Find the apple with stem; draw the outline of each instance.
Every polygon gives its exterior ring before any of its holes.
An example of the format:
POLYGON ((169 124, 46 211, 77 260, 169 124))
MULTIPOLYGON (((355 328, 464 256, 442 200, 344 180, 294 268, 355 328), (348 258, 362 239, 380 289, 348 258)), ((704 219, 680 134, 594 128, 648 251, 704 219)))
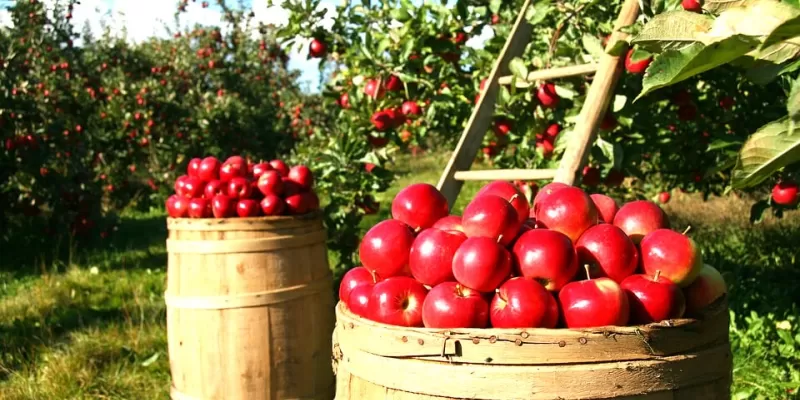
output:
POLYGON ((391 325, 410 327, 423 327, 422 311, 423 304, 428 292, 424 286, 413 278, 402 276, 394 276, 386 279, 374 285, 369 301, 369 317, 374 321, 391 325))
POLYGON ((467 238, 463 233, 456 231, 447 231, 431 228, 420 232, 414 241, 409 254, 409 266, 412 276, 420 282, 428 286, 435 286, 443 282, 455 280, 452 266, 455 253, 467 238))
POLYGON ((516 211, 521 224, 529 217, 530 207, 527 199, 523 193, 512 183, 505 181, 494 181, 482 187, 475 196, 476 197, 484 195, 495 195, 508 201, 516 211))
POLYGON ((351 291, 358 286, 365 284, 372 284, 377 283, 377 277, 364 267, 359 266, 351 269, 344 274, 341 281, 338 292, 340 301, 347 303, 351 291))
POLYGON ((552 295, 539 283, 531 278, 517 277, 508 280, 500 286, 492 300, 490 318, 493 328, 532 328, 543 327, 552 321, 551 308, 552 295))
POLYGON ((584 328, 608 326, 625 326, 629 320, 630 308, 627 296, 620 286, 609 278, 600 278, 592 279, 588 267, 586 267, 587 280, 575 281, 568 284, 559 292, 559 300, 565 324, 569 328, 584 328))
POLYGON ((683 293, 677 285, 667 278, 660 276, 660 270, 652 276, 638 274, 627 277, 620 285, 627 295, 631 311, 630 322, 636 324, 646 324, 683 317, 686 307, 686 301, 683 293))
POLYGON ((417 231, 429 228, 440 219, 449 214, 449 207, 446 198, 434 186, 424 183, 416 183, 408 186, 399 192, 393 200, 391 208, 393 218, 403 222, 417 231))
POLYGON ((669 229, 658 229, 648 234, 640 243, 642 270, 646 275, 653 275, 660 270, 660 275, 672 281, 682 288, 691 284, 703 268, 703 257, 701 251, 693 240, 684 233, 675 232, 669 229))
POLYGON ((226 195, 220 194, 213 197, 211 201, 211 207, 212 213, 215 218, 226 218, 233 217, 236 213, 236 200, 226 195))
POLYGON ((564 188, 570 187, 570 186, 560 182, 552 182, 542 187, 536 195, 532 203, 532 214, 535 215, 535 213, 538 208, 538 204, 544 201, 551 195, 557 191, 564 188))
POLYGON ((467 206, 464 210, 462 217, 462 225, 466 236, 470 238, 479 237, 484 237, 498 242, 504 245, 509 245, 516 237, 521 225, 521 222, 514 207, 508 201, 501 197, 489 194, 485 194, 474 198, 467 206))
POLYGON ((409 226, 399 220, 385 220, 375 225, 364 235, 359 248, 359 254, 362 265, 373 273, 383 278, 391 277, 403 273, 408 267, 411 248, 415 239, 414 233, 409 226))
POLYGON ((489 304, 480 292, 465 287, 455 282, 443 282, 433 287, 428 293, 423 303, 422 312, 423 325, 427 328, 450 329, 461 328, 486 328, 489 318, 489 304))
POLYGON ((486 237, 471 237, 464 241, 454 255, 453 264, 453 273, 456 281, 469 288, 487 293, 493 292, 499 285, 511 275, 512 265, 510 253, 496 241, 486 237))
POLYGON ((548 290, 557 291, 572 280, 578 271, 578 256, 572 243, 567 236, 559 232, 545 229, 532 229, 522 234, 515 242, 512 252, 516 267, 520 276, 536 280, 548 290))
POLYGON ((619 283, 636 271, 639 261, 639 254, 633 242, 620 228, 610 224, 603 223, 590 228, 580 237, 575 246, 581 264, 590 265, 592 276, 599 277, 608 277, 619 283))

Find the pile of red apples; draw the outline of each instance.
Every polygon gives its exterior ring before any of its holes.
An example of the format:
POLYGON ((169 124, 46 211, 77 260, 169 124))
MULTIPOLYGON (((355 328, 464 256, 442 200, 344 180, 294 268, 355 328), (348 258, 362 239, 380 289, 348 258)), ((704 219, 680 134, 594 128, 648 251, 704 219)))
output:
POLYGON ((296 215, 302 215, 319 209, 319 200, 313 189, 314 177, 308 166, 300 165, 290 167, 283 161, 278 159, 267 162, 253 163, 240 156, 232 156, 221 162, 215 157, 210 156, 203 159, 195 158, 189 162, 186 175, 180 176, 174 184, 175 193, 166 200, 166 208, 169 216, 173 218, 221 218, 296 215))
POLYGON ((727 292, 725 282, 717 269, 703 263, 703 257, 695 242, 684 232, 673 231, 665 212, 653 202, 641 200, 619 205, 613 198, 600 194, 589 195, 579 188, 559 183, 547 184, 531 202, 511 182, 495 181, 484 186, 464 209, 462 216, 450 215, 447 200, 435 187, 427 184, 413 184, 403 189, 392 202, 392 218, 378 223, 365 234, 359 248, 361 265, 344 274, 339 291, 340 299, 355 315, 385 324, 410 327, 445 328, 575 328, 638 325, 685 317, 695 317, 727 292))

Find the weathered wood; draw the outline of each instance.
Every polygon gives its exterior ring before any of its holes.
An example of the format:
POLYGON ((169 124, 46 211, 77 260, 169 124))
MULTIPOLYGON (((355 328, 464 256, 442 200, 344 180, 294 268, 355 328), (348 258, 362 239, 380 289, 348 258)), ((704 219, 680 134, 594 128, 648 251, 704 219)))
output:
POLYGON ((491 123, 499 87, 498 82, 499 77, 508 73, 508 65, 513 58, 521 55, 530 39, 531 29, 525 18, 525 14, 532 0, 526 0, 522 7, 508 39, 487 79, 487 83, 484 89, 480 94, 480 98, 452 155, 437 185, 452 208, 464 182, 454 178, 456 172, 470 169, 483 138, 491 123))
POLYGON ((483 399, 487 400, 532 399, 721 400, 730 398, 732 359, 729 342, 727 305, 724 299, 707 310, 705 320, 683 319, 635 327, 607 327, 592 329, 477 329, 443 330, 389 326, 355 316, 341 303, 337 308, 337 326, 333 336, 334 369, 337 376, 337 400, 373 399, 440 400, 483 399))
POLYGON ((593 74, 597 71, 598 63, 588 63, 579 65, 559 67, 529 72, 527 76, 523 79, 516 79, 512 76, 504 76, 499 78, 499 85, 508 85, 513 82, 517 88, 526 88, 536 84, 537 81, 543 81, 569 77, 593 74))
MULTIPOLYGON (((563 155, 554 181, 571 185, 575 183, 578 172, 585 163, 596 136, 597 127, 607 111, 610 101, 614 94, 614 90, 622 68, 619 57, 603 53, 598 68, 589 90, 583 108, 572 133, 569 137, 570 140, 563 155)), ((626 0, 608 42, 610 46, 628 35, 619 30, 635 22, 639 14, 639 0, 626 0)))
POLYGON ((500 169, 496 170, 481 170, 457 171, 454 175, 454 179, 462 181, 504 180, 508 181, 517 180, 536 180, 553 179, 556 173, 556 169, 538 169, 534 170, 524 169, 500 169))
POLYGON ((244 399, 329 399, 333 392, 333 377, 330 370, 330 336, 333 326, 333 309, 332 279, 328 267, 324 231, 319 216, 298 218, 168 219, 168 263, 166 300, 169 356, 172 379, 171 397, 176 400, 244 399))

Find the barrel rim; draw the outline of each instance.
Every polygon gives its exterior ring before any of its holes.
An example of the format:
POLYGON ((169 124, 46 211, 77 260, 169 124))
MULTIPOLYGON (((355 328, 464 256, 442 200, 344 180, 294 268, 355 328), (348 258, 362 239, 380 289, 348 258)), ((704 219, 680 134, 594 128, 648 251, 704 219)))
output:
POLYGON ((268 216, 237 218, 179 218, 167 217, 166 220, 167 229, 171 231, 242 231, 268 230, 271 228, 289 228, 307 226, 322 221, 322 213, 318 211, 313 212, 300 215, 278 216, 268 216))
POLYGON ((702 324, 707 320, 719 315, 723 312, 727 312, 728 306, 726 294, 709 306, 703 313, 704 318, 683 318, 667 320, 644 325, 614 326, 607 326, 587 328, 471 328, 446 329, 417 327, 405 327, 386 324, 358 316, 350 311, 348 307, 341 301, 337 302, 336 309, 337 317, 342 317, 359 323, 363 325, 368 325, 378 328, 393 330, 412 331, 429 334, 436 334, 451 335, 455 333, 464 334, 479 334, 484 335, 488 333, 493 334, 518 335, 522 332, 533 334, 547 332, 571 333, 582 335, 587 333, 622 334, 638 334, 656 330, 660 331, 690 327, 694 325, 702 324))
POLYGON ((185 217, 181 218, 169 217, 166 218, 168 222, 179 223, 200 223, 204 222, 211 223, 215 222, 219 224, 236 221, 237 222, 272 222, 306 220, 315 220, 322 216, 322 212, 320 210, 300 215, 261 216, 253 217, 206 218, 193 218, 185 217))

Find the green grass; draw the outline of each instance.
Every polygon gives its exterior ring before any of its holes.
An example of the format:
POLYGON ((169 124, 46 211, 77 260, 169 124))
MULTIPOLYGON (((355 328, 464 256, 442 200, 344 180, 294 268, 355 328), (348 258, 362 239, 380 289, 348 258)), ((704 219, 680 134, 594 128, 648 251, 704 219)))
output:
MULTIPOLYGON (((0 394, 0 399, 167 399, 169 379, 163 297, 166 260, 164 241, 166 233, 163 213, 130 215, 123 219, 118 232, 109 240, 79 253, 70 254, 68 244, 38 249, 18 247, 0 250, 0 394), (53 261, 54 257, 69 261, 53 261)), ((800 236, 800 213, 792 213, 782 220, 768 219, 762 225, 752 226, 747 223, 748 201, 735 198, 715 199, 705 202, 696 197, 676 194, 667 209, 676 227, 692 224, 692 235, 703 249, 705 260, 722 271, 730 287, 730 306, 735 317, 731 337, 735 359, 735 399, 798 399, 797 395, 786 391, 800 386, 800 321, 798 317, 800 270, 798 263, 800 236)), ((399 179, 388 192, 380 196, 381 212, 363 222, 362 230, 388 216, 390 200, 400 188, 414 182, 436 183, 448 157, 440 155, 401 159, 396 167, 400 172, 399 179)), ((461 210, 467 199, 478 190, 479 184, 467 184, 455 208, 461 210)))

